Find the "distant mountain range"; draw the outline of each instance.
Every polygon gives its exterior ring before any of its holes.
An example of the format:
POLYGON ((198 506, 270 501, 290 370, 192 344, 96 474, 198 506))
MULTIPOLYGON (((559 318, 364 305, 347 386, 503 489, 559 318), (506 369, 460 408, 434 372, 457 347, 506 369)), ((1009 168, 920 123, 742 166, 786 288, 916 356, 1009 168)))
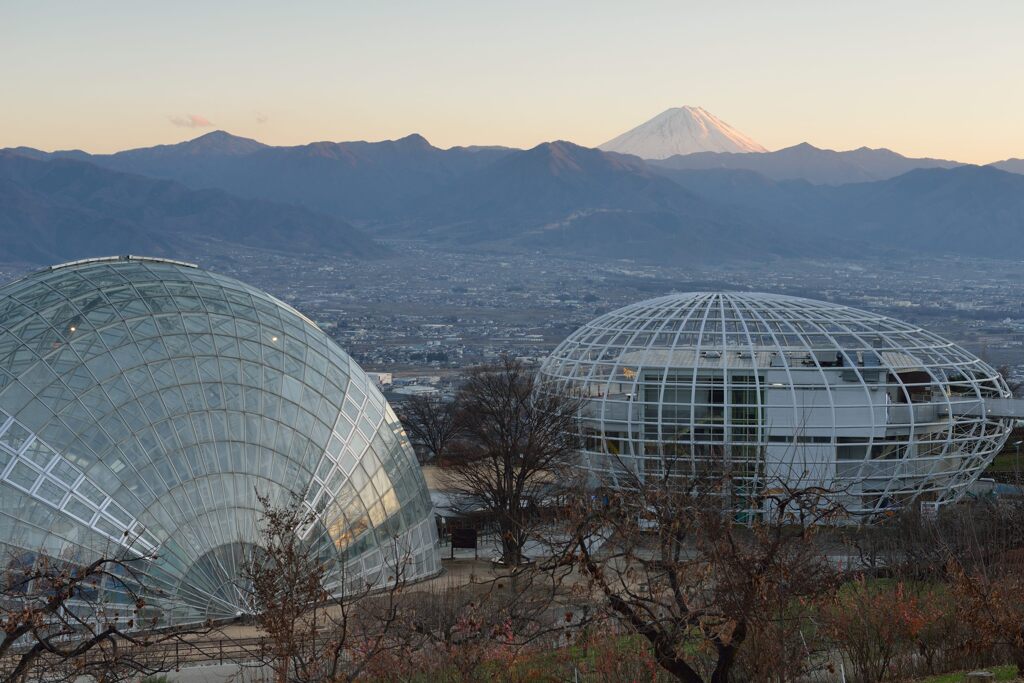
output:
POLYGON ((353 220, 374 220, 393 215, 405 201, 444 188, 455 179, 474 172, 511 151, 505 148, 455 148, 444 150, 431 146, 421 135, 411 135, 398 140, 378 142, 320 142, 288 147, 274 147, 218 130, 184 143, 130 150, 108 155, 86 155, 81 152, 58 152, 48 156, 69 156, 115 170, 177 181, 194 188, 219 188, 240 196, 291 203, 353 220))
POLYGON ((991 164, 991 165, 1002 170, 1013 173, 1024 174, 1024 159, 1018 158, 1013 158, 991 164))
POLYGON ((0 151, 0 259, 41 263, 117 253, 139 253, 170 256, 187 256, 197 241, 244 245, 255 248, 294 252, 315 251, 362 257, 383 257, 389 251, 342 220, 295 206, 237 197, 220 190, 191 190, 178 183, 108 170, 91 163, 68 158, 40 159, 9 151, 0 151))
POLYGON ((607 153, 558 140, 504 156, 483 170, 407 206, 405 222, 397 226, 401 232, 441 242, 482 245, 490 249, 512 247, 550 249, 562 255, 581 255, 608 258, 676 259, 691 260, 702 255, 727 254, 735 240, 746 238, 744 249, 765 248, 776 254, 791 254, 791 246, 780 236, 773 242, 770 226, 759 225, 725 206, 719 206, 680 186, 635 157, 607 153))
POLYGON ((1024 257, 1024 175, 1009 173, 990 166, 963 165, 950 169, 917 169, 888 180, 834 186, 814 185, 805 181, 776 181, 747 170, 703 170, 665 171, 674 181, 710 201, 729 206, 777 226, 795 241, 818 245, 824 250, 843 257, 871 256, 886 253, 925 255, 965 255, 1016 259, 1024 257))
POLYGON ((805 180, 812 183, 835 185, 888 179, 919 168, 952 168, 963 164, 954 161, 926 158, 908 158, 887 149, 871 149, 866 147, 842 152, 817 148, 807 143, 772 152, 756 153, 727 153, 707 152, 673 156, 667 159, 651 161, 653 165, 676 170, 738 169, 755 171, 773 180, 805 180))
POLYGON ((558 141, 524 150, 496 147, 438 149, 417 134, 386 142, 326 142, 279 148, 219 131, 182 143, 101 155, 75 151, 47 153, 23 147, 0 152, 0 260, 50 261, 107 253, 144 252, 188 257, 196 242, 298 252, 321 252, 372 258, 390 253, 375 238, 426 239, 448 249, 545 250, 568 256, 676 262, 804 256, 870 256, 885 253, 960 253, 1009 258, 1024 257, 1024 174, 1024 162, 1012 159, 985 168, 941 160, 907 158, 887 150, 830 151, 804 144, 775 152, 699 153, 653 161, 558 141))

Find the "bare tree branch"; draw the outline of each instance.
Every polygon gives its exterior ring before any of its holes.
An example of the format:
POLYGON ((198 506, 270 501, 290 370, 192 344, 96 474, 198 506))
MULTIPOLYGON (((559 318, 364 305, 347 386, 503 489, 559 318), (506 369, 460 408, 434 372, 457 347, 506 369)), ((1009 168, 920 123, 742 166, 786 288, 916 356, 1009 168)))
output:
MULTIPOLYGON (((766 656, 764 633, 781 634, 777 626, 799 600, 811 599, 832 589, 836 575, 819 547, 812 542, 817 527, 833 513, 822 490, 776 486, 758 504, 765 513, 748 527, 734 522, 729 497, 732 490, 727 479, 707 478, 684 481, 673 475, 654 481, 636 481, 636 490, 609 493, 606 503, 588 495, 578 496, 571 518, 573 531, 560 559, 578 568, 588 578, 593 594, 609 614, 647 640, 660 667, 677 679, 691 683, 725 683, 734 679, 742 647, 750 639, 758 639, 766 656)), ((785 655, 781 642, 768 661, 761 661, 758 676, 788 678, 800 674, 799 667, 808 665, 804 656, 797 663, 785 655)))
POLYGON ((258 650, 246 652, 247 666, 257 665, 269 667, 279 683, 306 683, 355 680, 375 659, 402 645, 393 635, 400 616, 399 600, 405 585, 405 568, 410 560, 398 543, 380 549, 384 565, 372 576, 347 576, 345 563, 339 558, 333 546, 323 547, 317 544, 326 541, 327 535, 313 534, 308 541, 302 539, 300 531, 317 520, 298 497, 283 506, 273 506, 267 498, 260 496, 263 523, 258 547, 244 573, 245 585, 240 587, 249 593, 254 622, 265 635, 258 650))
POLYGON ((30 677, 41 680, 68 681, 91 675, 103 681, 116 681, 169 670, 175 665, 166 646, 210 630, 207 624, 157 628, 161 618, 161 610, 148 604, 145 595, 155 589, 146 586, 146 568, 155 558, 149 557, 100 556, 85 564, 59 560, 41 554, 12 559, 4 576, 0 599, 0 681, 14 683, 30 677))
POLYGON ((422 396, 416 395, 396 405, 399 417, 422 462, 432 458, 440 460, 447 455, 449 448, 465 433, 461 414, 455 401, 447 401, 437 396, 422 396))
POLYGON ((493 516, 500 533, 503 563, 510 565, 519 565, 528 534, 539 517, 535 513, 559 482, 559 475, 576 452, 575 419, 580 403, 570 396, 550 391, 537 391, 534 373, 515 360, 505 357, 497 365, 474 368, 469 374, 456 399, 463 431, 458 449, 452 452, 443 474, 447 487, 475 500, 493 516))

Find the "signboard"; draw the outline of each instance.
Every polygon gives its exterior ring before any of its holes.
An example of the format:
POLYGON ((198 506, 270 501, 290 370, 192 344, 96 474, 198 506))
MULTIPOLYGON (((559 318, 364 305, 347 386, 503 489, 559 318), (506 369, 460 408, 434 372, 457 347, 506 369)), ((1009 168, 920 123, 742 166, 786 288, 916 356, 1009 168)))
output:
POLYGON ((452 548, 469 549, 477 549, 477 530, 472 528, 453 528, 451 531, 451 540, 452 548))

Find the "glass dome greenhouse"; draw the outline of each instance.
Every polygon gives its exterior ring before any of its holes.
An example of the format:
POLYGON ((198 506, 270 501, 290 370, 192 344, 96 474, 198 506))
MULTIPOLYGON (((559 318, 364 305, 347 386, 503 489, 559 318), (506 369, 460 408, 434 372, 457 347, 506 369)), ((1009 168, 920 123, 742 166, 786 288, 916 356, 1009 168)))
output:
POLYGON ((280 506, 299 496, 316 521, 301 531, 315 549, 331 557, 331 590, 383 581, 400 562, 405 579, 424 578, 441 570, 430 498, 412 450, 392 409, 363 371, 309 319, 275 298, 237 281, 181 262, 131 257, 88 260, 52 267, 0 288, 0 542, 8 563, 42 555, 80 564, 104 555, 144 558, 151 608, 163 624, 234 616, 246 611, 246 598, 238 580, 256 545, 261 509, 257 494, 280 506))
POLYGON ((539 383, 583 395, 579 426, 582 445, 581 465, 600 486, 631 487, 650 477, 730 476, 738 495, 751 502, 776 485, 826 487, 850 514, 871 514, 906 506, 915 501, 938 504, 959 498, 999 451, 1012 425, 992 407, 1011 396, 1005 382, 993 368, 958 346, 917 326, 847 306, 786 296, 756 293, 685 293, 636 303, 605 314, 572 333, 542 364, 539 383))

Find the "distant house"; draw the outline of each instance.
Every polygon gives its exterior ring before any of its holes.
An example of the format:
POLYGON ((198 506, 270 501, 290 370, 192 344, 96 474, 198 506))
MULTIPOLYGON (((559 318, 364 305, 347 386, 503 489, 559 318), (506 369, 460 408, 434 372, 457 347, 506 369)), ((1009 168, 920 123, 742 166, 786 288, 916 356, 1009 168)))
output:
POLYGON ((388 387, 392 386, 393 382, 393 375, 389 372, 366 372, 367 376, 371 379, 374 380, 379 388, 388 387))

